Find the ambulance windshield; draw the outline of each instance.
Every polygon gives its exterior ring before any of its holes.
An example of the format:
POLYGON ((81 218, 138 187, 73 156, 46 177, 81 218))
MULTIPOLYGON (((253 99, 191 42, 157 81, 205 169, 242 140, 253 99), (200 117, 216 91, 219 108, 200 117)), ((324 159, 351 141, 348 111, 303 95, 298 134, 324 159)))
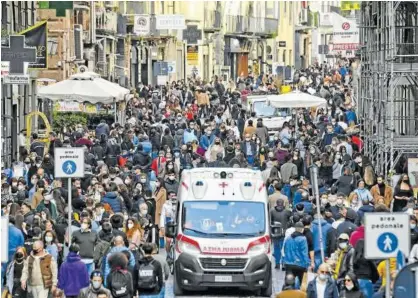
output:
POLYGON ((265 205, 261 202, 231 201, 194 201, 184 203, 182 213, 182 229, 185 235, 202 237, 233 236, 253 237, 265 234, 265 205))

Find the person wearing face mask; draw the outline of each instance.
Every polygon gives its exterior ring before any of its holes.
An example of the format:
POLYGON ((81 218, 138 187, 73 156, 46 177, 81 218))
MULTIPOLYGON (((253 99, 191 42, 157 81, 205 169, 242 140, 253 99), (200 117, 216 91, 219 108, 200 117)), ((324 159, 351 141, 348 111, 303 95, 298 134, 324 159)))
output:
POLYGON ((409 198, 414 197, 412 186, 411 186, 409 178, 407 174, 403 174, 397 183, 394 189, 393 211, 394 212, 401 212, 406 206, 409 200, 409 198))
POLYGON ((67 257, 65 262, 61 265, 59 270, 58 287, 64 291, 66 297, 70 298, 74 298, 78 296, 81 290, 89 285, 89 275, 87 269, 85 265, 82 261, 79 252, 80 248, 78 244, 73 243, 69 249, 69 253, 67 257))
POLYGON ((211 127, 207 127, 205 131, 205 134, 200 137, 200 141, 199 144, 202 149, 203 149, 205 153, 214 142, 215 140, 215 134, 212 133, 212 129, 211 127))
POLYGON ((14 255, 12 260, 7 267, 6 274, 6 285, 5 285, 7 289, 9 294, 13 297, 26 298, 27 294, 26 290, 23 290, 20 283, 20 279, 23 271, 24 266, 24 262, 27 257, 26 251, 24 247, 18 247, 14 255))
POLYGON ((240 152, 244 155, 247 160, 247 161, 251 166, 254 162, 254 157, 256 156, 257 150, 257 145, 252 141, 249 133, 245 133, 245 138, 240 147, 240 152))
POLYGON ((44 250, 44 246, 42 241, 38 240, 33 243, 32 251, 28 258, 25 260, 22 275, 20 280, 22 289, 26 290, 27 288, 32 294, 33 298, 47 298, 50 291, 54 291, 57 286, 57 264, 54 258, 44 250))
POLYGON ((32 209, 36 209, 39 204, 44 198, 44 194, 46 193, 45 188, 46 186, 44 181, 40 180, 36 183, 36 191, 33 196, 32 199, 28 199, 32 201, 31 202, 32 209))
POLYGON ((165 187, 167 191, 167 193, 173 192, 176 193, 178 192, 179 184, 179 183, 176 179, 176 177, 174 171, 173 172, 169 172, 167 175, 167 179, 165 181, 165 187))
POLYGON ((35 210, 38 212, 40 212, 45 209, 47 209, 49 212, 52 219, 55 220, 57 217, 58 216, 57 207, 54 201, 53 200, 52 193, 45 193, 43 198, 38 205, 35 210))
POLYGON ((283 246, 284 240, 284 231, 286 231, 288 227, 292 214, 290 210, 286 209, 285 205, 285 201, 282 199, 277 199, 275 207, 270 210, 271 223, 274 224, 280 223, 281 227, 281 230, 279 234, 275 239, 273 239, 274 248, 275 268, 278 269, 282 262, 281 263, 282 254, 281 254, 283 246))
POLYGON ((78 298, 99 298, 99 293, 105 293, 107 298, 111 298, 111 294, 110 291, 103 286, 103 276, 101 272, 102 271, 96 270, 91 273, 90 278, 90 285, 80 290, 80 292, 78 296, 78 298))
POLYGON ((212 146, 211 145, 206 155, 208 162, 213 162, 217 160, 217 154, 220 153, 222 154, 222 159, 224 155, 224 149, 220 138, 216 137, 215 140, 215 141, 212 146))
MULTIPOLYGON (((155 205, 155 219, 154 224, 159 227, 160 227, 160 219, 163 207, 167 199, 167 191, 165 187, 165 183, 163 179, 161 178, 157 178, 156 184, 156 188, 154 192, 153 196, 155 199, 156 204, 155 205)), ((164 236, 160 231, 160 236, 162 237, 164 236)))
MULTIPOLYGON (((161 211, 160 220, 160 230, 162 235, 165 235, 165 227, 167 223, 172 222, 176 222, 177 208, 177 197, 176 193, 171 192, 170 194, 169 192, 169 199, 165 202, 161 211)), ((166 247, 167 251, 169 248, 169 244, 170 240, 168 239, 169 238, 165 239, 167 244, 166 247)))
POLYGON ((82 218, 81 223, 81 228, 78 230, 73 232, 72 237, 72 243, 78 244, 80 248, 79 251, 80 256, 86 267, 89 273, 90 273, 94 270, 94 266, 93 262, 95 245, 97 244, 98 238, 97 233, 91 229, 92 222, 90 218, 86 216, 82 218))
POLYGON ((339 297, 338 293, 338 289, 335 281, 331 278, 329 264, 324 263, 319 266, 317 273, 319 274, 313 280, 309 282, 307 289, 307 298, 337 298, 339 297))
POLYGON ((143 238, 143 231, 140 226, 138 222, 135 218, 128 218, 126 226, 126 235, 129 242, 129 249, 133 250, 134 249, 139 247, 143 238))
POLYGON ((366 298, 366 296, 360 290, 360 288, 359 283, 355 274, 351 272, 348 272, 344 277, 343 282, 343 289, 340 294, 340 298, 366 298))
POLYGON ((58 248, 56 234, 52 231, 46 231, 43 235, 43 239, 45 250, 56 260, 58 260, 59 255, 59 250, 58 248))
POLYGON ((354 266, 353 262, 355 250, 349 243, 349 235, 344 233, 340 234, 337 241, 338 247, 334 254, 331 255, 330 260, 335 262, 335 267, 333 277, 338 283, 342 283, 342 280, 348 272, 353 272, 354 270, 353 266, 354 266))
POLYGON ((410 215, 410 234, 411 240, 410 242, 412 247, 414 244, 418 244, 418 230, 417 225, 418 219, 414 216, 416 215, 410 215))
POLYGON ((370 190, 370 192, 375 202, 377 202, 381 199, 383 199, 385 205, 390 208, 392 200, 393 200, 393 191, 392 187, 385 183, 384 178, 383 176, 379 175, 377 178, 377 184, 373 186, 370 190))

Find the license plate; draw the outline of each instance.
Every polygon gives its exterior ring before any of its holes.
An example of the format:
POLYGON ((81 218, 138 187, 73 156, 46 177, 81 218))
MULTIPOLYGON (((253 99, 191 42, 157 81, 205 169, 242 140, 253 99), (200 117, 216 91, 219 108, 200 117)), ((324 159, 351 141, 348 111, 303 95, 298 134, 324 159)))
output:
POLYGON ((215 276, 215 282, 232 282, 232 276, 222 275, 220 276, 215 276))

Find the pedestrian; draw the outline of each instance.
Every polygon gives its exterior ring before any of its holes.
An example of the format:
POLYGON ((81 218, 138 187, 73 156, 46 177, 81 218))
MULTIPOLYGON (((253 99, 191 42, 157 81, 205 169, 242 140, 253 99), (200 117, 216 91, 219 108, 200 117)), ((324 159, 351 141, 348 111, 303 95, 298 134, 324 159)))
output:
POLYGON ((54 258, 44 250, 44 245, 42 241, 38 240, 33 243, 32 252, 25 261, 23 271, 21 278, 21 285, 22 289, 32 293, 33 298, 48 298, 48 295, 56 289, 58 280, 57 279, 57 264, 54 258))
POLYGON ((319 267, 317 272, 318 274, 313 280, 309 282, 307 289, 307 298, 338 298, 339 296, 337 286, 334 280, 332 279, 330 269, 328 264, 322 263, 319 267))
POLYGON ((63 290, 66 297, 69 298, 77 297, 79 294, 81 289, 88 286, 89 282, 89 277, 87 269, 85 265, 81 260, 81 258, 79 254, 80 250, 80 246, 74 242, 69 249, 69 253, 65 262, 61 266, 59 270, 58 279, 58 288, 63 290))
POLYGON ((90 282, 89 286, 82 289, 80 291, 78 298, 97 298, 101 295, 106 295, 107 298, 111 298, 111 294, 109 290, 103 286, 103 276, 101 272, 102 271, 96 270, 91 273, 90 278, 90 282))
POLYGON ((118 252, 111 255, 108 261, 110 265, 110 271, 107 277, 106 283, 110 291, 113 298, 132 298, 135 293, 133 289, 133 281, 131 273, 128 270, 128 260, 124 253, 118 252))
POLYGON ((275 269, 279 269, 281 264, 281 257, 282 259, 281 252, 283 247, 284 239, 284 232, 287 230, 289 223, 292 214, 290 210, 286 209, 284 199, 278 199, 275 207, 270 210, 271 224, 275 226, 277 230, 273 239, 275 264, 275 269))
POLYGON ((153 244, 147 243, 142 246, 144 253, 144 258, 137 263, 134 269, 134 276, 133 276, 135 292, 138 292, 140 298, 147 297, 157 295, 159 295, 163 288, 164 284, 163 267, 158 261, 153 258, 152 253, 154 249, 153 244))
POLYGON ((306 271, 310 265, 310 260, 308 254, 308 246, 306 238, 303 234, 304 229, 304 225, 300 222, 296 222, 294 226, 295 230, 288 239, 284 242, 284 255, 283 262, 285 265, 287 273, 292 273, 298 278, 299 282, 302 282, 303 276, 306 271))
POLYGON ((9 264, 6 271, 6 286, 7 290, 11 297, 18 298, 26 298, 27 294, 27 291, 21 287, 21 282, 20 282, 24 267, 24 263, 27 257, 26 250, 24 247, 18 247, 14 255, 12 260, 9 264))

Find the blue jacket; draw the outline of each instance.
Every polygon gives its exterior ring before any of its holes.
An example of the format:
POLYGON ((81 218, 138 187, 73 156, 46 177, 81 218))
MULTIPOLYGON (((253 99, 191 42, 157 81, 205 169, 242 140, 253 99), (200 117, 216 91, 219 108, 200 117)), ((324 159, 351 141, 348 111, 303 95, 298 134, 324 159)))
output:
POLYGON ((286 239, 284 243, 284 256, 283 260, 284 264, 289 265, 293 265, 298 266, 304 268, 308 268, 310 264, 307 242, 306 238, 303 234, 298 232, 294 232, 291 236, 286 239))
POLYGON ((198 139, 194 132, 194 130, 190 130, 190 132, 188 129, 184 130, 183 140, 184 142, 182 143, 186 144, 190 142, 190 143, 194 141, 194 140, 198 141, 198 139))
POLYGON ((345 113, 346 115, 347 124, 348 122, 349 124, 352 120, 356 125, 357 123, 357 117, 354 111, 353 111, 350 110, 345 113))
POLYGON ((215 134, 213 134, 209 137, 205 134, 201 136, 200 141, 200 145, 204 150, 208 150, 209 146, 213 144, 215 139, 215 134))
POLYGON ((66 296, 77 296, 81 289, 89 286, 89 276, 86 265, 81 261, 81 257, 77 254, 73 252, 70 252, 67 257, 66 261, 61 265, 58 276, 58 288, 63 289, 66 296))
MULTIPOLYGON (((332 278, 329 278, 327 282, 323 298, 338 298, 339 296, 338 290, 337 286, 335 282, 332 278)), ((316 287, 316 283, 317 277, 315 277, 314 280, 310 281, 307 288, 307 297, 310 298, 321 298, 323 297, 318 297, 316 287)))
POLYGON ((313 235, 314 247, 314 252, 317 253, 321 251, 320 245, 319 224, 321 224, 322 230, 322 236, 324 248, 324 251, 327 251, 327 246, 326 248, 327 242, 327 237, 328 231, 333 227, 324 219, 318 220, 320 219, 314 219, 311 226, 311 231, 313 235))
POLYGON ((16 251, 17 247, 24 246, 24 237, 22 231, 16 227, 12 224, 9 224, 8 233, 8 250, 9 260, 12 260, 13 256, 16 251))
POLYGON ((331 145, 332 143, 332 139, 335 137, 337 137, 337 134, 333 132, 334 133, 326 133, 323 138, 322 145, 323 148, 328 145, 331 145))
POLYGON ((128 265, 131 269, 134 268, 135 264, 135 259, 132 253, 127 247, 121 246, 114 246, 116 247, 112 247, 109 252, 105 258, 104 263, 104 278, 103 278, 105 286, 106 286, 107 277, 111 270, 110 266, 108 261, 110 256, 114 253, 122 252, 125 251, 129 251, 130 257, 128 263, 128 265))
POLYGON ((138 144, 142 144, 143 148, 143 152, 147 154, 151 153, 152 149, 152 145, 150 141, 146 140, 146 141, 141 142, 138 144))
POLYGON ((118 196, 116 192, 107 192, 101 201, 104 204, 109 204, 114 213, 118 213, 123 211, 123 204, 121 200, 118 196))

